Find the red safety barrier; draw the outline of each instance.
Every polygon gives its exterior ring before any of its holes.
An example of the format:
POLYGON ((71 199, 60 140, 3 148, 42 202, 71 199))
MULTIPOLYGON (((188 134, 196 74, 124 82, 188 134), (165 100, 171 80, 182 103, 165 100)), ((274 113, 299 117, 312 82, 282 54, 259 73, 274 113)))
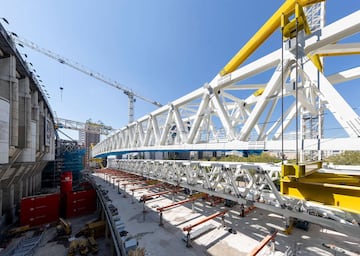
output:
POLYGON ((23 198, 21 201, 20 214, 20 226, 28 225, 33 226, 37 226, 49 223, 56 222, 59 217, 60 197, 60 193, 54 194, 48 194, 42 195, 23 198))

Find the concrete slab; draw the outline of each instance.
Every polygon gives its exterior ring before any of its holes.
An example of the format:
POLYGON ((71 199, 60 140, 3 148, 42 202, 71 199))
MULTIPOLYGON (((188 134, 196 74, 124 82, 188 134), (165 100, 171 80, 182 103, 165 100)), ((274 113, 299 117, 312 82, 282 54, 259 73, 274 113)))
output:
MULTIPOLYGON (((222 205, 215 207, 210 206, 208 202, 199 200, 194 203, 194 212, 191 203, 175 207, 163 212, 163 227, 159 226, 159 215, 155 208, 172 203, 172 195, 163 195, 157 198, 147 201, 145 205, 146 213, 143 213, 143 203, 138 201, 143 194, 152 193, 158 189, 134 191, 135 201, 132 197, 130 191, 125 198, 117 193, 119 189, 104 181, 101 174, 94 174, 95 181, 105 189, 109 190, 108 195, 114 205, 118 208, 121 219, 125 224, 125 229, 129 232, 128 237, 137 238, 140 247, 145 247, 146 255, 162 256, 169 255, 170 251, 172 256, 183 255, 211 255, 215 256, 230 255, 246 255, 274 228, 280 230, 276 238, 275 247, 276 252, 272 252, 272 248, 268 247, 261 251, 260 255, 284 255, 289 248, 298 255, 334 255, 334 250, 327 248, 323 244, 334 244, 339 247, 347 250, 348 255, 360 255, 360 237, 352 237, 325 229, 315 224, 311 224, 309 231, 302 230, 294 228, 291 235, 286 235, 282 230, 284 226, 284 219, 279 215, 259 209, 252 210, 245 218, 240 217, 240 207, 236 206, 230 209, 225 218, 226 227, 222 226, 220 218, 209 221, 205 224, 216 225, 215 229, 193 240, 191 248, 187 248, 182 240, 184 233, 182 228, 216 212, 227 208, 222 205)), ((175 196, 175 201, 184 200, 187 196, 180 193, 175 196)))

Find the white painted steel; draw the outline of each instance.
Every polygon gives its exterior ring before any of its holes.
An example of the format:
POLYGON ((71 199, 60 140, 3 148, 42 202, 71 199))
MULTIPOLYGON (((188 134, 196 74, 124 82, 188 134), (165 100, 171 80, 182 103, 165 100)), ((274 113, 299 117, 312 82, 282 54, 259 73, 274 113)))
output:
MULTIPOLYGON (((296 118, 295 91, 294 87, 295 81, 296 58, 293 45, 294 41, 284 43, 284 58, 282 63, 281 49, 275 51, 238 69, 223 77, 216 75, 214 79, 200 88, 156 110, 121 129, 96 145, 93 149, 92 154, 94 156, 141 151, 162 150, 244 150, 248 149, 271 150, 281 150, 281 139, 283 133, 285 139, 284 144, 284 149, 294 151, 296 142, 291 136, 296 118), (283 121, 281 117, 281 97, 283 93, 285 104, 283 121), (261 88, 265 90, 255 97, 254 92, 261 88), (262 81, 258 83, 248 84, 248 79, 262 81), (284 78, 284 88, 282 89, 282 74, 284 78), (264 75, 270 78, 264 82, 264 75)), ((307 54, 332 52, 343 50, 349 52, 358 48, 358 44, 347 45, 336 43, 360 32, 360 10, 349 15, 329 25, 322 28, 323 17, 316 21, 319 27, 317 32, 307 37, 300 35, 299 39, 301 44, 298 62, 299 69, 298 92, 298 113, 301 118, 320 118, 325 111, 335 118, 347 135, 336 139, 324 138, 321 128, 324 124, 319 120, 317 127, 310 127, 315 134, 307 136, 306 130, 302 129, 298 141, 302 151, 313 150, 318 152, 326 150, 360 150, 359 138, 360 134, 360 119, 358 115, 340 94, 333 85, 355 79, 359 77, 359 68, 354 68, 344 71, 344 67, 339 67, 339 73, 326 77, 317 71, 315 65, 308 59, 307 54)), ((302 120, 302 124, 308 124, 302 120)))
MULTIPOLYGON (((262 163, 217 162, 205 161, 196 161, 134 160, 108 159, 108 168, 119 170, 168 183, 185 188, 195 192, 202 192, 236 202, 240 204, 242 203, 281 214, 287 218, 295 218, 304 220, 350 234, 358 235, 360 231, 359 225, 352 223, 353 216, 340 210, 314 203, 291 198, 280 194, 273 181, 279 179, 280 171, 281 166, 276 164, 262 163), (319 216, 328 216, 326 218, 319 216)), ((323 172, 331 172, 331 169, 322 169, 323 172)))
POLYGON ((1 97, 0 98, 0 164, 7 164, 8 162, 9 150, 9 126, 10 110, 10 106, 9 101, 1 97))

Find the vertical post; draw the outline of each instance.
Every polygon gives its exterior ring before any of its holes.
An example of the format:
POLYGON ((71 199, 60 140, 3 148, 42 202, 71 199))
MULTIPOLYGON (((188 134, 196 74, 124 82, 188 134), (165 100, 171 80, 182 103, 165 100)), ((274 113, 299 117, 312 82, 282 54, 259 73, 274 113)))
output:
POLYGON ((118 186, 118 194, 121 194, 120 187, 120 181, 119 179, 118 186))
POLYGON ((163 226, 163 213, 164 212, 160 211, 160 221, 159 226, 163 226))
POLYGON ((124 188, 124 190, 123 193, 124 191, 123 198, 126 198, 126 184, 124 184, 123 186, 124 188))
POLYGON ((186 247, 189 247, 187 248, 191 247, 191 242, 190 231, 188 231, 186 237, 186 247))
POLYGON ((225 223, 225 217, 223 214, 221 217, 221 222, 224 228, 226 226, 225 223))

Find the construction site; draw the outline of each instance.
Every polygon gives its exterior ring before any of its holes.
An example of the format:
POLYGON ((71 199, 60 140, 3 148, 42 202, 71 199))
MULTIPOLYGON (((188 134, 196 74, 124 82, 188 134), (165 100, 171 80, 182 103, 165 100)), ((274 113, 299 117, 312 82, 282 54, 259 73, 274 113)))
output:
POLYGON ((257 255, 291 256, 296 255, 360 255, 360 165, 349 164, 346 158, 336 164, 330 162, 331 156, 360 151, 360 118, 357 111, 337 89, 339 84, 360 81, 360 67, 347 67, 339 61, 337 69, 330 75, 324 73, 325 58, 336 56, 359 57, 360 9, 329 24, 324 23, 326 0, 286 0, 216 75, 201 87, 165 105, 142 95, 105 76, 5 29, 3 23, 10 24, 4 17, 0 25, 0 255, 54 255, 116 255, 123 256, 210 255, 214 256, 257 255), (119 129, 91 119, 83 122, 58 117, 49 103, 49 96, 40 78, 18 48, 26 47, 84 75, 124 93, 127 98, 127 125, 119 129), (250 57, 274 33, 280 33, 281 47, 254 60, 250 57), (329 138, 324 130, 329 115, 340 125, 344 135, 329 138), (136 120, 134 113, 136 98, 157 108, 136 120), (79 139, 74 139, 65 132, 70 130, 79 134, 79 139), (260 162, 252 159, 269 159, 260 162))

